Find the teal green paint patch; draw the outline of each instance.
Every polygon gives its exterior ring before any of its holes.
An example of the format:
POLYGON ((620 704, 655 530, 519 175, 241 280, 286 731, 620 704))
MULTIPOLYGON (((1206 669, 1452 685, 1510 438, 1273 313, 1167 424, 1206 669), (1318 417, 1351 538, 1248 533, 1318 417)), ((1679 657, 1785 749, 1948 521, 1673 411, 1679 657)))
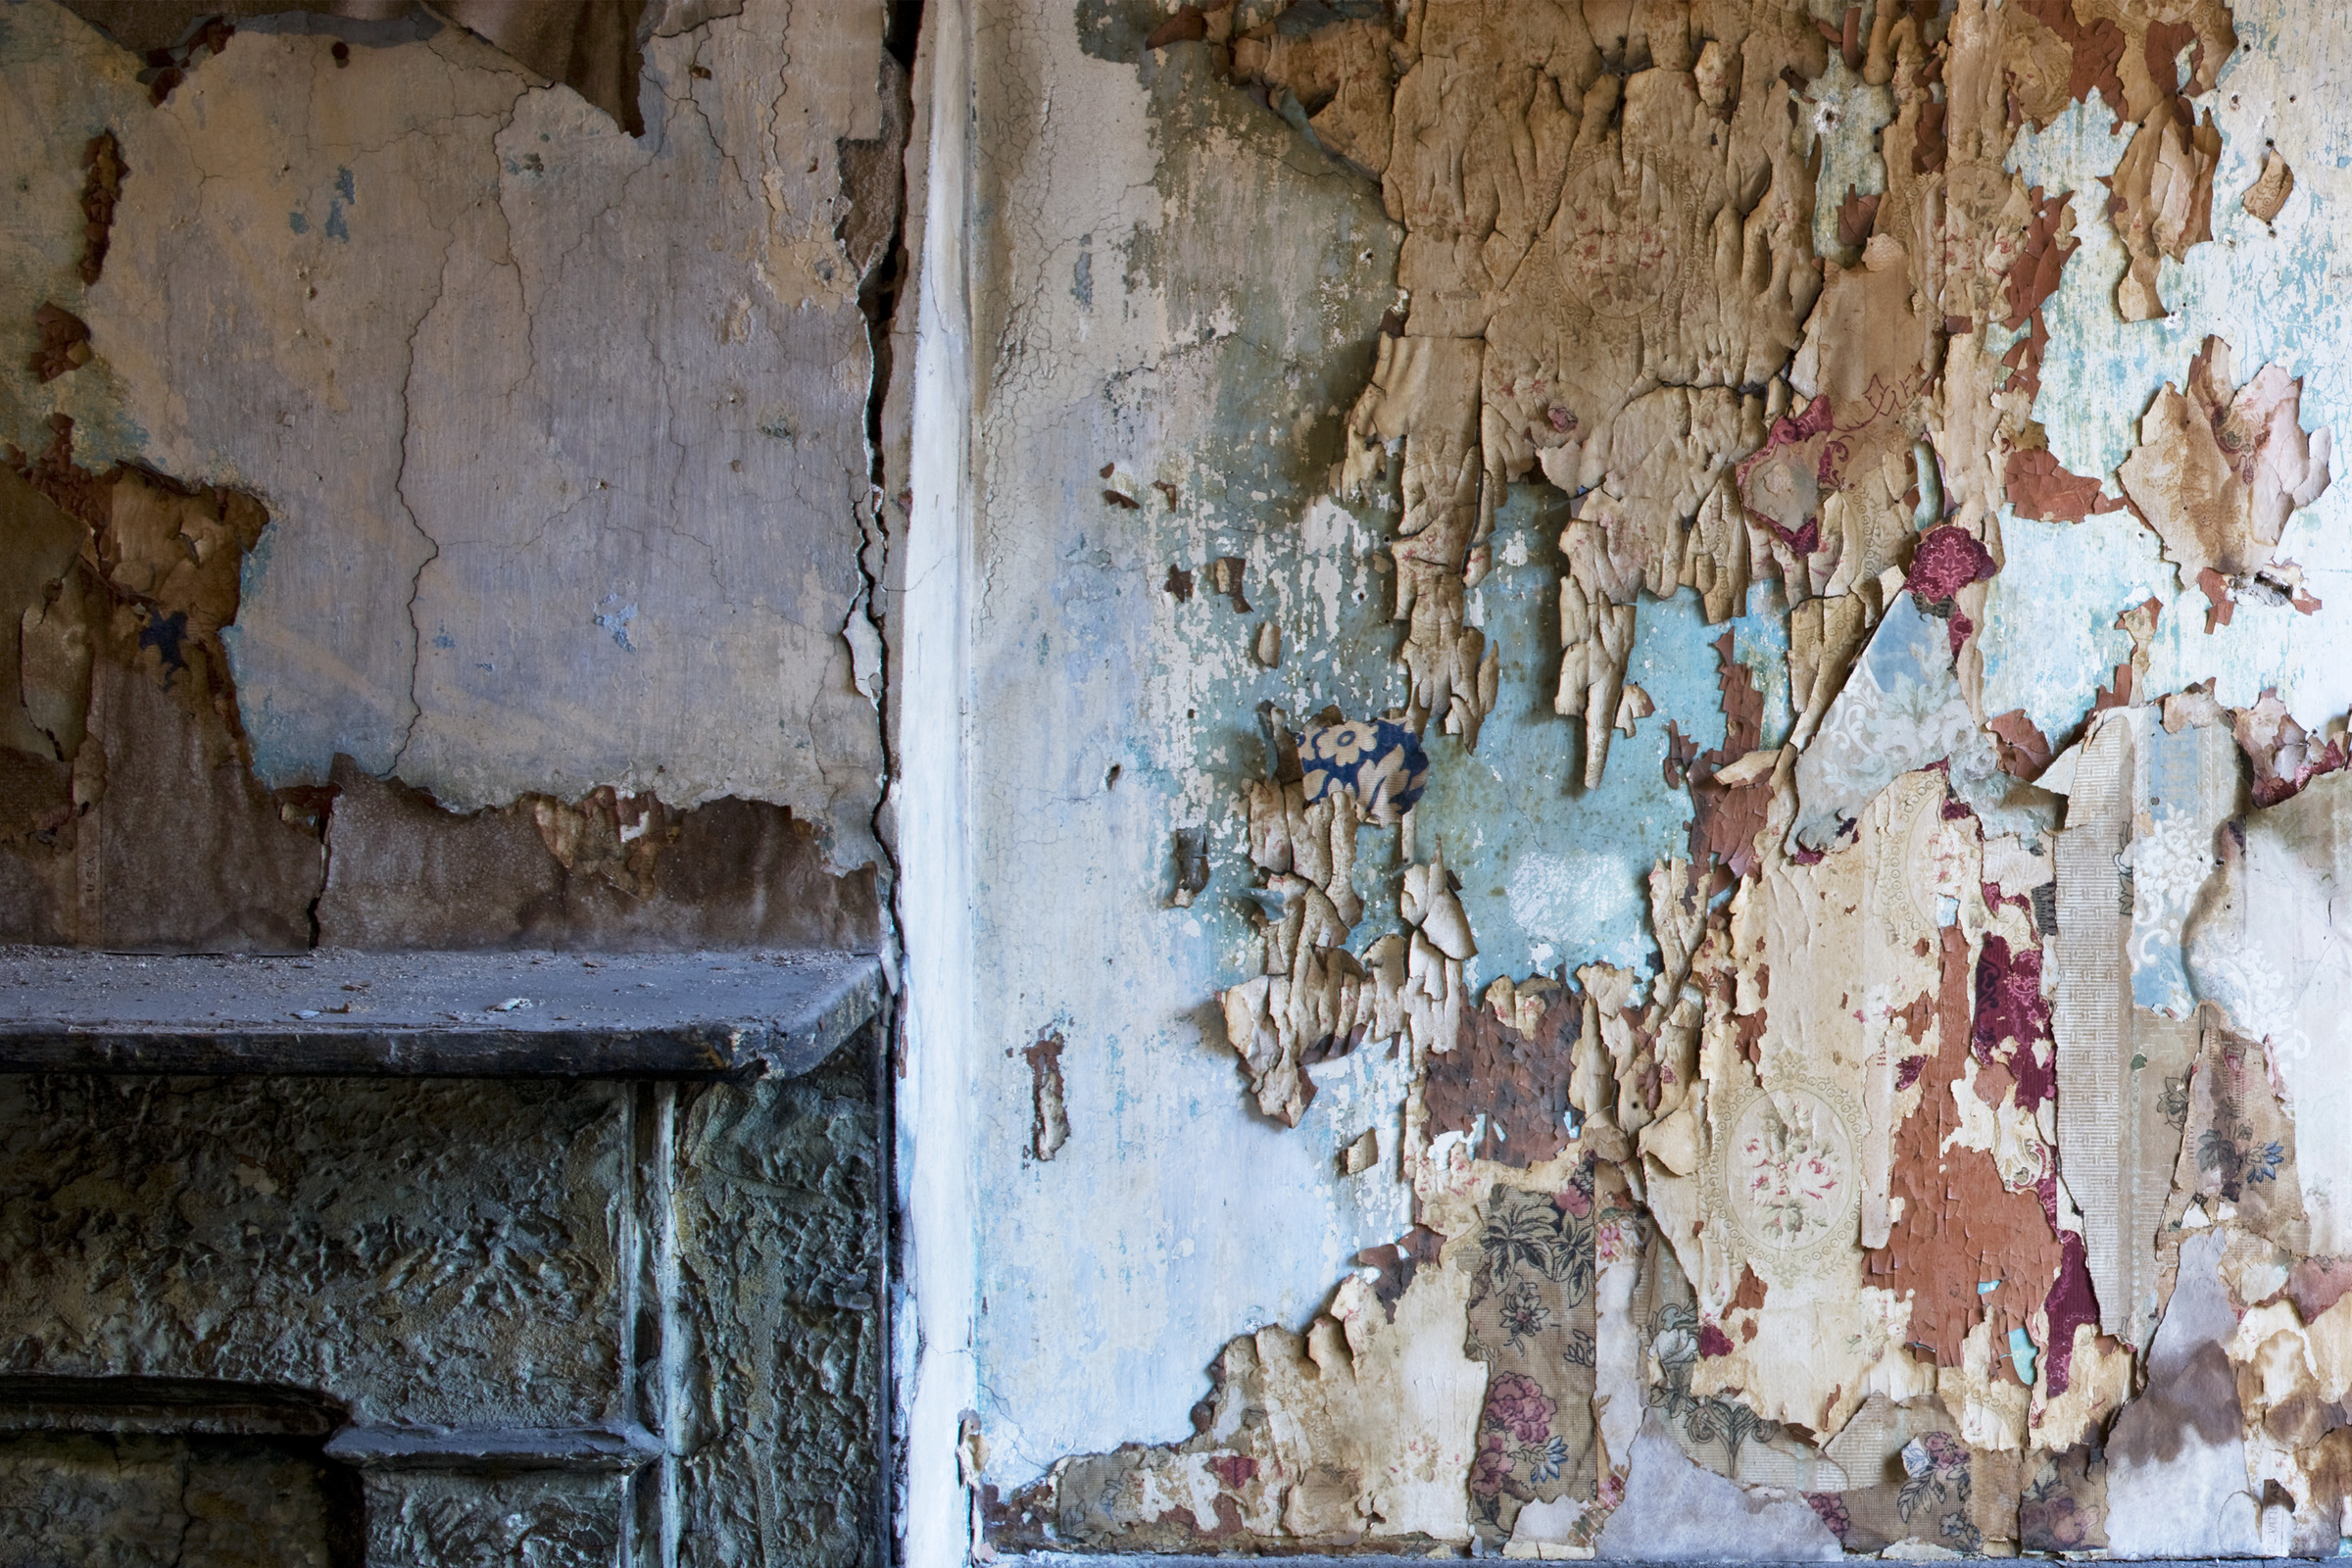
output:
POLYGON ((1496 521, 1496 566, 1475 593, 1500 662, 1497 709, 1486 719, 1475 753, 1450 738, 1431 738, 1431 785, 1414 816, 1422 856, 1442 846, 1481 951, 1466 968, 1474 985, 1501 975, 1558 974, 1595 960, 1647 972, 1655 963, 1646 880, 1658 859, 1688 855, 1691 808, 1687 790, 1666 783, 1669 724, 1703 751, 1726 742, 1718 645, 1729 632, 1732 654, 1764 697, 1763 746, 1780 744, 1790 729, 1786 613, 1777 584, 1752 586, 1745 615, 1711 626, 1693 590, 1640 603, 1627 679, 1646 691, 1656 710, 1629 735, 1614 733, 1602 783, 1594 790, 1582 789, 1581 720, 1563 719, 1550 709, 1557 664, 1557 496, 1540 487, 1519 487, 1496 521))
POLYGON ((2030 1387, 2034 1384, 2037 1353, 2034 1346, 2023 1328, 2012 1328, 2008 1335, 2008 1345, 2012 1363, 2021 1381, 2030 1387))
MULTIPOLYGON (((1501 697, 1471 753, 1450 737, 1431 740, 1431 785, 1414 816, 1422 856, 1442 846, 1481 951, 1467 970, 1475 985, 1500 975, 1556 974, 1595 960, 1647 971, 1654 963, 1645 880, 1659 858, 1687 854, 1691 812, 1688 792, 1665 782, 1669 720, 1703 749, 1721 745, 1725 735, 1715 644, 1728 628, 1706 624, 1696 594, 1685 589, 1669 600, 1641 602, 1628 678, 1647 691, 1657 711, 1614 737, 1601 786, 1582 788, 1581 721, 1562 718, 1550 710, 1556 675, 1557 562, 1548 544, 1559 517, 1535 514, 1538 499, 1558 502, 1548 491, 1521 489, 1496 523, 1497 566, 1475 593, 1499 653, 1501 697)), ((1766 690, 1786 693, 1785 659, 1764 614, 1732 625, 1735 659, 1744 634, 1766 690)))
POLYGON ((311 227, 306 214, 298 209, 289 212, 288 220, 290 231, 298 235, 307 233, 311 227))

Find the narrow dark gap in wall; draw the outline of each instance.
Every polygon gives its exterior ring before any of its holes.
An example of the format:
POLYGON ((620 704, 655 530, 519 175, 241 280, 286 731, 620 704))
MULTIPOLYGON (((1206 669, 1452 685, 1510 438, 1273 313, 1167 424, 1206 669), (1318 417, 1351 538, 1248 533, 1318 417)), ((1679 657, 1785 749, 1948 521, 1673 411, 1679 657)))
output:
POLYGON ((916 54, 916 45, 924 11, 923 0, 891 0, 887 10, 885 24, 885 45, 902 66, 912 72, 916 54))
MULTIPOLYGON (((883 542, 879 557, 858 556, 866 580, 863 612, 879 636, 881 653, 879 700, 886 783, 873 819, 875 841, 890 863, 888 943, 898 941, 896 845, 884 830, 890 784, 898 775, 899 760, 891 724, 892 659, 886 612, 879 596, 884 593, 894 511, 901 528, 911 500, 908 475, 889 473, 885 416, 896 373, 892 339, 902 299, 909 297, 916 264, 906 244, 908 204, 922 195, 906 186, 906 158, 913 123, 912 79, 924 8, 921 0, 892 0, 885 14, 885 46, 896 68, 887 73, 898 135, 886 139, 894 162, 892 222, 888 239, 860 286, 858 303, 867 322, 871 371, 865 410, 869 490, 865 527, 883 542)), ((897 1249, 903 1230, 897 1208, 896 1120, 899 1010, 886 1003, 881 1048, 872 1053, 874 1105, 879 1124, 876 1208, 883 1230, 874 1252, 874 1291, 879 1312, 878 1366, 881 1384, 876 1413, 878 1455, 875 1518, 882 1524, 871 1548, 877 1568, 891 1568, 903 1559, 903 1534, 895 1500, 904 1494, 904 1446, 897 1429, 893 1287, 899 1272, 897 1249)))
POLYGON ((867 320, 873 369, 865 410, 871 482, 888 492, 889 481, 884 463, 883 420, 893 374, 891 340, 897 307, 913 268, 905 244, 907 203, 913 195, 905 188, 904 160, 912 120, 911 74, 922 13, 922 0, 895 0, 886 14, 885 46, 900 69, 891 73, 887 89, 896 93, 896 137, 886 137, 886 150, 896 169, 892 228, 860 286, 859 305, 867 320))
POLYGON ((869 489, 859 516, 864 538, 858 560, 864 582, 862 612, 873 631, 879 651, 875 702, 882 718, 882 746, 886 784, 872 816, 874 838, 888 860, 895 906, 896 858, 886 827, 888 780, 896 777, 898 761, 889 719, 892 676, 887 612, 883 605, 894 511, 902 522, 910 498, 906 474, 890 475, 885 421, 894 375, 893 339, 897 312, 914 266, 906 243, 908 193, 904 167, 912 124, 911 68, 922 18, 922 0, 894 0, 885 15, 886 64, 882 88, 892 99, 885 107, 885 134, 875 142, 841 142, 842 180, 853 204, 842 233, 853 254, 868 257, 858 299, 866 322, 871 368, 864 412, 869 489), (856 208, 887 206, 887 233, 872 235, 856 208))

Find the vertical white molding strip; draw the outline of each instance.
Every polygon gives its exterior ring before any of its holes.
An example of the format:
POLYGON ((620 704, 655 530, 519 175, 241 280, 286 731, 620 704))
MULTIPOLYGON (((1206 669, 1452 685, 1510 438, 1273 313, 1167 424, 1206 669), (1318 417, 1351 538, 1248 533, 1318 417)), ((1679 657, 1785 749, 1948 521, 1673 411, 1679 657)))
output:
POLYGON ((977 1290, 974 1168, 975 1096, 967 819, 973 397, 967 236, 970 208, 972 23, 966 0, 928 0, 922 24, 931 128, 918 285, 911 421, 911 504, 904 577, 897 815, 907 1006, 896 1110, 904 1293, 895 1305, 904 1474, 899 1530, 906 1568, 958 1568, 970 1555, 971 1508, 958 1468, 959 1418, 977 1402, 973 1342, 977 1290))

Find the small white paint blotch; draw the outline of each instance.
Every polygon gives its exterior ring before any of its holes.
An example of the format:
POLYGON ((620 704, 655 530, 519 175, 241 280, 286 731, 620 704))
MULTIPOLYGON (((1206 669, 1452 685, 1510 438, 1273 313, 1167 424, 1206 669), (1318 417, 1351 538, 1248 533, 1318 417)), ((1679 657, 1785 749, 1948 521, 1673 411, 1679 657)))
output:
POLYGON ((1513 919, 1530 938, 1576 955, 1615 948, 1622 932, 1638 926, 1642 914, 1640 887, 1623 862, 1589 851, 1573 850, 1560 853, 1525 849, 1510 869, 1506 893, 1513 919))

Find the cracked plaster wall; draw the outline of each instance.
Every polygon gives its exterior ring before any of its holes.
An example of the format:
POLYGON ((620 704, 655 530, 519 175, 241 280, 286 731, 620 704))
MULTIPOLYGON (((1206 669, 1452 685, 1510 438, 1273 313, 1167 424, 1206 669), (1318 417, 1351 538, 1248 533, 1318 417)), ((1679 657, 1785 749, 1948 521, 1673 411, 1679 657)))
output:
POLYGON ((13 193, 1 266, 0 434, 34 490, 89 529, 89 564, 22 586, 66 651, 17 678, 44 741, 17 740, 43 771, 4 827, 13 935, 137 945, 874 944, 880 939, 883 608, 878 593, 893 486, 867 437, 876 373, 868 311, 894 271, 906 70, 885 48, 886 7, 652 6, 643 19, 642 134, 530 68, 494 44, 414 7, 233 19, 143 59, 52 0, 15 0, 0 12, 0 97, 13 193), (120 561, 124 548, 210 553, 215 541, 124 522, 122 475, 250 508, 263 521, 208 565, 206 606, 120 561), (96 753, 41 713, 79 705, 94 642, 97 666, 125 665, 185 708, 190 735, 155 763, 156 723, 88 712, 96 753), (153 898, 177 834, 162 827, 172 803, 220 847, 194 898, 153 898), (110 136, 111 210, 92 219, 89 147, 110 136), (698 873, 667 852, 697 832, 724 850, 698 873), (83 630, 59 594, 99 607, 112 632, 83 630))
POLYGON ((960 1460, 994 1548, 1365 1549, 1656 1558, 2085 1551, 2334 1555, 2344 1536, 2342 1083, 2331 888, 2342 873, 2344 491, 2328 479, 2348 351, 2336 341, 2343 26, 2311 0, 1961 0, 1956 4, 1118 4, 975 7, 972 43, 969 806, 974 1322, 960 1460))

